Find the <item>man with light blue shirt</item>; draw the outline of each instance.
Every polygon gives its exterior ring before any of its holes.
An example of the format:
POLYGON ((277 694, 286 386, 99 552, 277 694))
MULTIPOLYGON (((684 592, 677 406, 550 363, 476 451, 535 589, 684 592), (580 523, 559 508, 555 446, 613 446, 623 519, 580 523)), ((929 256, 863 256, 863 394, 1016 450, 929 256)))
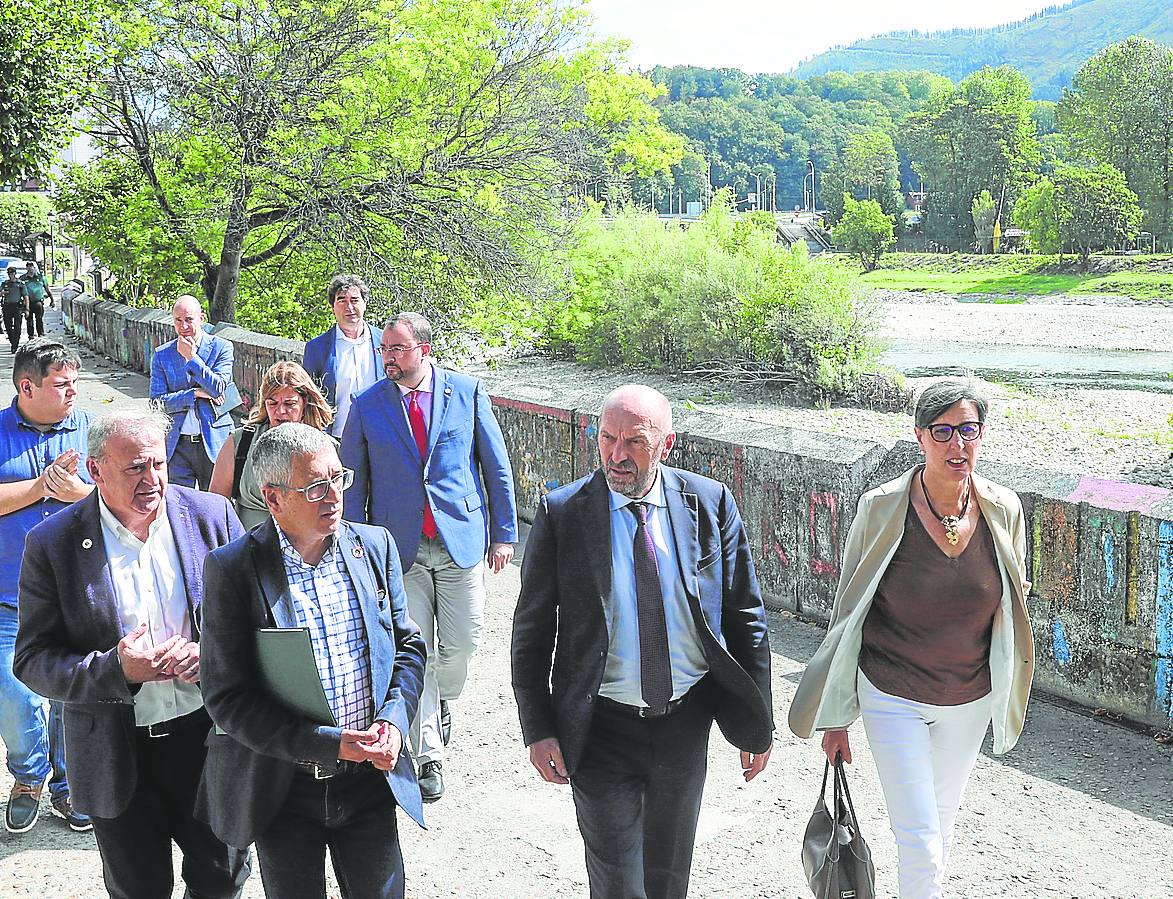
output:
POLYGON ((9 407, 0 412, 0 549, 6 562, 0 566, 0 736, 7 750, 7 763, 14 782, 4 818, 7 831, 20 834, 31 829, 38 821, 42 789, 48 777, 52 807, 76 831, 90 830, 89 818, 73 810, 65 768, 65 752, 60 703, 50 703, 47 717, 43 700, 13 676, 13 655, 18 625, 18 579, 26 535, 35 525, 67 505, 88 495, 94 488, 84 468, 90 415, 74 408, 80 358, 56 339, 38 338, 18 349, 12 375, 17 395, 9 407))
POLYGON ((676 440, 668 400, 652 388, 629 384, 610 393, 601 408, 598 435, 601 470, 544 496, 527 541, 512 643, 513 684, 530 761, 546 782, 571 786, 585 849, 591 896, 603 899, 683 899, 687 894, 695 835, 706 771, 708 738, 714 719, 729 742, 740 748, 743 779, 752 781, 767 765, 772 743, 770 656, 764 609, 743 525, 730 490, 715 480, 663 465, 676 440))
POLYGON ((328 298, 337 324, 307 343, 302 366, 321 386, 327 402, 336 410, 330 433, 341 439, 354 398, 385 376, 379 352, 381 334, 364 321, 370 290, 362 279, 354 275, 340 274, 333 279, 328 289, 328 298))

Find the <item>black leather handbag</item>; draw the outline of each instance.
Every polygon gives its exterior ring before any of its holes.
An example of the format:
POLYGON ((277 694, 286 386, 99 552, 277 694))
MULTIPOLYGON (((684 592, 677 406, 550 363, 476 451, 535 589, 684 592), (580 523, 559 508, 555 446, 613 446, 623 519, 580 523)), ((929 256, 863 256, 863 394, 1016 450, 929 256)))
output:
POLYGON ((875 899, 874 868, 869 848, 860 832, 849 791, 841 757, 837 756, 834 766, 833 815, 825 802, 828 775, 832 768, 830 761, 826 763, 819 799, 805 831, 802 850, 802 860, 808 883, 816 899, 875 899))

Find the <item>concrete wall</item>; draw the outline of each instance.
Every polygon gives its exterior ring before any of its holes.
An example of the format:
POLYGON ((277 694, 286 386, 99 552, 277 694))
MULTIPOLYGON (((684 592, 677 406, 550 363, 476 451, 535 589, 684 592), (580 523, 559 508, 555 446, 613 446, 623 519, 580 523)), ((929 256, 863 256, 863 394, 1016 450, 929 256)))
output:
MULTIPOLYGON (((1020 493, 1029 520, 1028 565, 1033 587, 1029 602, 1038 656, 1037 685, 1048 692, 1163 729, 1173 728, 1173 498, 1168 490, 990 463, 981 472, 1020 493)), ((672 463, 724 481, 736 496, 750 536, 762 586, 770 606, 825 621, 833 599, 843 543, 861 493, 905 470, 917 458, 916 445, 904 441, 891 448, 866 441, 737 421, 678 409, 676 427, 680 436, 672 463)), ((530 519, 543 494, 596 468, 597 391, 519 391, 505 375, 485 375, 510 449, 521 515, 530 519)), ((87 343, 130 368, 147 372, 154 347, 174 336, 168 313, 77 299, 63 304, 67 325, 87 343)), ((262 371, 279 358, 301 358, 303 343, 222 326, 216 332, 236 345, 235 379, 250 402, 262 371)))

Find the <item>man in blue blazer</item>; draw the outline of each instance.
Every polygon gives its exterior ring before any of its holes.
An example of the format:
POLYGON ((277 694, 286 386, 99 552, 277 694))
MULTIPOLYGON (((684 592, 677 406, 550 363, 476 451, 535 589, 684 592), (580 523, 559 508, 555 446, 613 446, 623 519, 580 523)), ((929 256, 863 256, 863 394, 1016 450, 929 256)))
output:
POLYGON ((412 725, 411 742, 420 770, 420 787, 425 802, 438 800, 443 792, 442 758, 450 731, 449 702, 459 697, 484 625, 484 561, 497 573, 511 560, 517 529, 512 474, 504 440, 482 381, 435 366, 430 355, 431 327, 425 316, 402 312, 389 320, 382 333, 383 368, 388 378, 357 397, 341 443, 342 463, 355 471, 354 484, 345 499, 345 519, 381 525, 390 530, 400 553, 410 616, 420 628, 428 647, 428 661, 418 715, 412 725))
POLYGON ((307 343, 303 359, 303 367, 321 386, 327 401, 336 410, 330 433, 339 438, 343 435, 353 398, 384 377, 379 347, 381 334, 364 321, 370 291, 364 281, 355 275, 341 274, 333 279, 328 289, 328 298, 337 324, 307 343))
POLYGON ((200 806, 216 833, 234 847, 257 843, 266 895, 278 899, 325 896, 324 855, 328 845, 339 882, 353 899, 400 899, 405 887, 395 816, 396 804, 423 826, 421 798, 405 739, 416 707, 423 676, 425 649, 420 633, 407 616, 401 569, 394 543, 385 529, 342 522, 342 496, 353 474, 341 466, 331 437, 296 422, 273 429, 259 439, 251 459, 272 519, 207 558, 207 596, 203 617, 202 684, 209 712, 222 732, 211 735, 200 806), (280 703, 258 680, 257 631, 264 628, 307 628, 317 669, 334 721, 314 720, 280 703))
POLYGON ((591 896, 606 899, 685 899, 706 770, 708 737, 714 719, 727 740, 739 748, 744 779, 750 781, 767 766, 772 743, 770 654, 764 608, 743 523, 730 491, 718 481, 663 465, 675 441, 668 400, 652 388, 629 384, 612 392, 602 406, 598 435, 601 470, 544 496, 527 541, 512 641, 513 686, 531 762, 546 782, 571 786, 584 843, 591 896))
POLYGON ((207 490, 216 457, 234 426, 230 416, 220 412, 224 391, 233 378, 233 345, 228 341, 203 331, 204 317, 198 299, 187 294, 177 300, 171 312, 177 338, 156 348, 150 363, 150 399, 172 418, 172 426, 166 438, 170 481, 179 485, 207 490))
POLYGON ((225 498, 168 485, 165 440, 169 422, 159 413, 122 412, 103 416, 90 425, 87 470, 97 486, 96 492, 38 524, 27 537, 19 585, 20 620, 14 662, 15 674, 35 692, 64 704, 63 720, 73 806, 91 817, 109 895, 121 899, 155 899, 173 894, 172 841, 183 851, 182 875, 190 897, 238 897, 250 870, 248 852, 229 848, 193 815, 210 723, 200 695, 200 607, 205 595, 203 569, 206 554, 243 533, 237 516, 225 498))

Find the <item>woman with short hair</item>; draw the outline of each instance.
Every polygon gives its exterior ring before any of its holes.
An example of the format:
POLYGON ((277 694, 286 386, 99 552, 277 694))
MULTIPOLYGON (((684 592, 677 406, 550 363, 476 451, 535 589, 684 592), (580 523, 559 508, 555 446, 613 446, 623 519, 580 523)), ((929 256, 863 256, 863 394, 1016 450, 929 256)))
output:
POLYGON ((852 761, 847 726, 862 716, 897 842, 899 899, 940 899, 956 813, 986 732, 992 721, 995 754, 1011 750, 1022 731, 1034 667, 1034 647, 1026 606, 1026 531, 1022 506, 1015 492, 975 474, 988 414, 988 400, 972 381, 943 380, 926 387, 917 400, 914 431, 925 461, 863 496, 849 531, 828 633, 807 667, 789 712, 789 726, 801 738, 822 730, 822 746, 828 760, 852 761))
POLYGON ((231 499, 244 526, 250 529, 268 519, 269 513, 251 464, 252 451, 261 435, 271 428, 289 422, 300 422, 326 432, 333 419, 333 414, 323 395, 313 380, 299 363, 283 359, 268 368, 261 379, 260 395, 245 424, 229 437, 217 456, 208 490, 231 499), (237 464, 242 466, 238 480, 237 464))

